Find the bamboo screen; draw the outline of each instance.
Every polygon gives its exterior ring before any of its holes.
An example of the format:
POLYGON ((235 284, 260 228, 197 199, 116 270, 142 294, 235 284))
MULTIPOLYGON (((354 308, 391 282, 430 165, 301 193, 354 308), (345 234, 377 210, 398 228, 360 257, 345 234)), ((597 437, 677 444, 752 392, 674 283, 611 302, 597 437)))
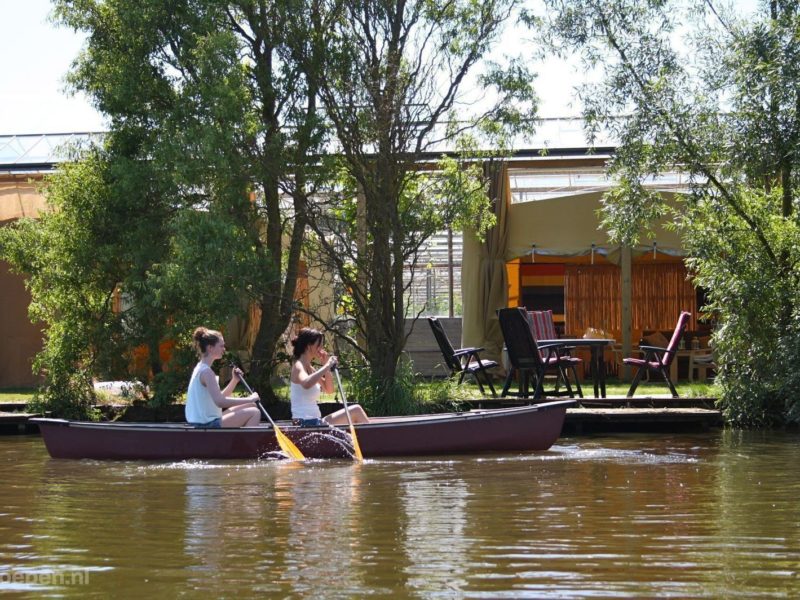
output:
POLYGON ((696 329, 696 313, 697 309, 696 290, 688 280, 685 265, 681 263, 652 263, 634 264, 632 270, 632 328, 644 330, 674 330, 680 311, 685 310, 693 314, 688 326, 689 330, 696 329))
MULTIPOLYGON (((632 330, 672 330, 682 309, 693 314, 689 329, 696 327, 696 291, 686 277, 686 268, 682 263, 633 264, 632 269, 632 330)), ((566 331, 569 336, 580 336, 589 327, 600 328, 619 337, 621 329, 621 295, 620 268, 614 265, 567 265, 565 275, 565 293, 566 331)))
POLYGON ((565 272, 565 329, 567 336, 581 336, 588 327, 600 328, 610 332, 621 331, 621 305, 620 268, 613 265, 567 265, 565 272))

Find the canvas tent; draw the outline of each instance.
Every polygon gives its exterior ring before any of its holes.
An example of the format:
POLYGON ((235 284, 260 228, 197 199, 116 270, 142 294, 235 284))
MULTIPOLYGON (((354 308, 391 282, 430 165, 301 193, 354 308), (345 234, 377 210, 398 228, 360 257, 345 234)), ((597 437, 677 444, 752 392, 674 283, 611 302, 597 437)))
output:
MULTIPOLYGON (((659 253, 678 257, 685 255, 677 233, 664 228, 664 223, 657 223, 653 228, 653 235, 642 233, 638 247, 628 251, 610 243, 607 235, 601 228, 597 213, 604 190, 586 192, 526 202, 511 202, 511 193, 495 197, 495 212, 506 216, 499 225, 506 228, 505 248, 493 248, 493 254, 502 255, 505 261, 533 255, 553 257, 572 257, 589 255, 593 251, 615 265, 621 266, 624 275, 626 266, 630 274, 630 259, 654 250, 654 242, 659 253), (498 203, 506 205, 502 211, 498 208, 498 203), (624 258, 627 252, 631 258, 624 258)), ((489 293, 481 289, 479 282, 488 262, 493 261, 485 243, 478 240, 473 232, 465 231, 463 242, 462 281, 463 311, 462 345, 487 348, 487 357, 497 360, 503 342, 496 327, 491 327, 489 323, 496 321, 495 310, 508 305, 507 288, 489 293)), ((671 203, 677 202, 676 192, 662 192, 671 203)), ((630 315, 626 326, 630 332, 630 315)), ((630 338, 626 345, 630 347, 630 338)))

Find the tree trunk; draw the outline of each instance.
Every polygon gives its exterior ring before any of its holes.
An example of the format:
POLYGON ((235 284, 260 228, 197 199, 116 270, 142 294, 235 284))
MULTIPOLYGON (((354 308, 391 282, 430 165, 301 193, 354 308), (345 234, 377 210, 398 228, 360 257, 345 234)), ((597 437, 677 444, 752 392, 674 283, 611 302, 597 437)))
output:
MULTIPOLYGON (((399 198, 400 194, 396 184, 398 179, 393 161, 379 158, 376 167, 376 185, 365 191, 366 223, 371 232, 372 244, 370 260, 370 277, 366 319, 367 357, 373 379, 382 389, 387 390, 395 385, 398 362, 404 343, 403 258, 400 250, 404 235, 399 223, 397 202, 386 202, 385 198, 399 198)), ((389 397, 372 399, 374 409, 386 415, 391 409, 389 397)))
POLYGON ((150 368, 153 377, 159 375, 163 370, 160 357, 159 347, 160 345, 158 340, 151 340, 148 346, 148 355, 150 368))
POLYGON ((261 324, 254 343, 249 374, 252 386, 259 394, 262 400, 268 403, 277 401, 278 397, 272 386, 272 378, 275 368, 274 358, 278 341, 286 327, 286 323, 278 323, 274 316, 270 319, 268 304, 262 300, 261 308, 262 312, 261 324))

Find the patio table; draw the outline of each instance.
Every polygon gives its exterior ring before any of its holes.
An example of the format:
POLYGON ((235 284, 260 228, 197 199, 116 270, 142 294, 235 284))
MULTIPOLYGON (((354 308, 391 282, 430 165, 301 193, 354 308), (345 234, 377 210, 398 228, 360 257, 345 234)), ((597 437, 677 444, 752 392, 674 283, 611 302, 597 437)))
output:
POLYGON ((597 398, 606 398, 605 371, 605 366, 602 350, 607 346, 613 345, 616 341, 615 339, 569 338, 560 338, 558 339, 544 339, 536 341, 540 348, 555 345, 571 347, 588 347, 591 352, 590 365, 594 389, 594 396, 597 398))

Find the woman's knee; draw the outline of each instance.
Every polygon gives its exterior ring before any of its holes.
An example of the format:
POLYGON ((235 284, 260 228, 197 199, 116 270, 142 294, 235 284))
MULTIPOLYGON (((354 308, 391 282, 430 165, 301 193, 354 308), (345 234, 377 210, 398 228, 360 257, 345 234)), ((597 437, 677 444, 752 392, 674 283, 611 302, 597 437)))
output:
POLYGON ((250 406, 244 405, 239 405, 236 410, 227 411, 223 414, 222 423, 222 427, 235 427, 252 426, 257 425, 260 421, 260 410, 254 405, 250 406))
POLYGON ((351 415, 355 422, 368 423, 369 419, 364 409, 360 405, 356 404, 350 407, 351 411, 351 415))
POLYGON ((245 411, 248 417, 248 425, 256 425, 260 422, 261 418, 261 414, 259 409, 253 404, 252 407, 248 407, 245 411))

